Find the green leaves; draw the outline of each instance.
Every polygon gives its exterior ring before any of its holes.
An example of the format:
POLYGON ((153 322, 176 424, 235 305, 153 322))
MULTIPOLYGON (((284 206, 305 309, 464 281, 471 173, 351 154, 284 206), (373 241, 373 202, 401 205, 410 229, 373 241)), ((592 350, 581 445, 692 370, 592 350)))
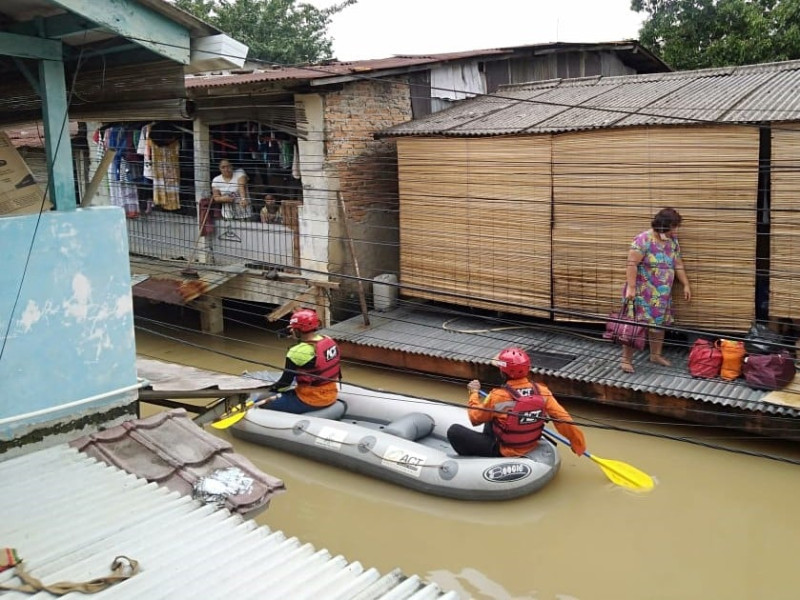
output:
POLYGON ((690 69, 759 63, 794 59, 800 57, 800 0, 631 0, 632 11, 648 14, 639 35, 640 42, 660 56, 667 64, 677 69, 690 69))
POLYGON ((248 45, 250 49, 248 58, 286 65, 318 62, 332 57, 332 41, 326 33, 333 16, 358 0, 344 0, 325 9, 318 9, 312 5, 294 0, 176 0, 176 6, 215 26, 232 37, 248 45))

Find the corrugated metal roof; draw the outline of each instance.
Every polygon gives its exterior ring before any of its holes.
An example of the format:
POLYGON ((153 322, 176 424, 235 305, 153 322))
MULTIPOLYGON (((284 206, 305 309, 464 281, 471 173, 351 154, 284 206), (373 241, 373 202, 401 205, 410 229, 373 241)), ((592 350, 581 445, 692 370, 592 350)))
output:
POLYGON ((377 137, 418 136, 483 136, 534 133, 555 133, 578 130, 627 126, 763 122, 800 120, 800 61, 785 62, 739 67, 613 77, 599 77, 559 80, 506 86, 488 96, 464 101, 452 108, 433 115, 386 129, 378 133, 377 137))
POLYGON ((348 76, 355 78, 366 75, 377 76, 382 72, 431 65, 437 63, 481 57, 497 59, 503 57, 531 53, 535 55, 557 51, 615 51, 628 54, 637 65, 648 64, 652 70, 669 70, 669 67, 634 40, 624 40, 598 43, 550 43, 421 55, 398 55, 385 58, 343 62, 333 61, 314 65, 287 67, 275 66, 262 69, 240 70, 222 73, 216 72, 187 76, 185 83, 186 89, 195 89, 241 85, 262 82, 296 81, 315 80, 348 76))
POLYGON ((148 387, 154 390, 178 392, 190 390, 200 390, 210 388, 220 390, 221 394, 227 390, 238 390, 256 388, 262 385, 251 378, 204 370, 195 367, 146 358, 137 356, 136 361, 137 376, 148 381, 148 387))
POLYGON ((411 306, 384 312, 370 311, 370 327, 365 327, 360 316, 335 324, 324 331, 339 341, 368 347, 404 352, 443 359, 489 365, 493 356, 508 346, 519 346, 544 356, 550 353, 575 357, 558 368, 544 368, 533 362, 532 371, 569 380, 594 383, 677 398, 682 398, 760 413, 793 417, 800 417, 800 409, 764 400, 767 392, 751 389, 742 380, 730 381, 691 378, 687 366, 688 350, 667 345, 663 353, 673 362, 673 367, 663 367, 649 362, 645 353, 639 353, 635 360, 636 373, 623 375, 619 368, 619 347, 599 338, 567 332, 562 328, 523 326, 514 328, 476 317, 455 317, 450 313, 411 306))
MULTIPOLYGON (((456 592, 443 593, 435 584, 426 584, 417 576, 405 577, 398 569, 383 576, 375 569, 366 567, 284 534, 212 506, 202 504, 95 461, 64 445, 0 462, 0 481, 4 482, 0 500, 0 539, 4 546, 16 548, 30 574, 48 584, 58 581, 84 581, 108 575, 111 562, 120 554, 139 561, 140 573, 91 597, 99 599, 217 599, 234 598, 238 600, 274 598, 319 599, 440 598, 444 600, 458 600, 456 592)), ((14 585, 19 583, 11 569, 0 574, 0 583, 14 585)), ((28 594, 6 591, 2 598, 15 599, 31 598, 28 594)))

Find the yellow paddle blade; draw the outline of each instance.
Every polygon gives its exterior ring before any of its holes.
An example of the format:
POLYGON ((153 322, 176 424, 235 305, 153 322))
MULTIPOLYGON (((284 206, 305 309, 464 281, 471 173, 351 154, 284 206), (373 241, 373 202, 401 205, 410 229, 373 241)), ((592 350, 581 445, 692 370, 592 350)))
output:
POLYGON ((610 480, 617 485, 639 491, 647 491, 652 490, 655 484, 651 476, 626 463, 620 461, 605 459, 592 455, 587 452, 586 455, 592 460, 599 465, 608 478, 610 480))
POLYGON ((249 409, 258 407, 279 397, 281 394, 273 394, 255 401, 249 400, 243 405, 236 406, 227 413, 222 415, 219 419, 211 423, 211 426, 217 429, 225 429, 233 425, 243 419, 249 409))
POLYGON ((248 402, 243 409, 241 406, 235 407, 228 413, 216 421, 211 423, 211 427, 218 429, 225 429, 240 421, 246 415, 247 411, 253 404, 252 402, 248 402))

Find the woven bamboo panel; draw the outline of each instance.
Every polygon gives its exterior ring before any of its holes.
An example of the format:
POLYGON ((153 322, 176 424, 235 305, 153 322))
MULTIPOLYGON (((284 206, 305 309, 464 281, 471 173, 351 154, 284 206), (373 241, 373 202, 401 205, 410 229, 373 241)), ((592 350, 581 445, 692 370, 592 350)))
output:
POLYGON ((517 314, 546 316, 551 301, 550 270, 551 173, 550 136, 471 139, 457 138, 402 138, 398 140, 400 211, 400 272, 404 295, 517 314))
POLYGON ((800 125, 786 124, 772 129, 772 171, 770 225, 770 316, 800 319, 800 232, 800 125))
POLYGON ((745 332, 754 316, 756 223, 759 133, 755 127, 709 127, 647 128, 608 130, 564 134, 553 138, 553 281, 556 318, 564 320, 585 320, 587 315, 603 317, 618 306, 625 277, 625 264, 630 243, 637 234, 649 228, 652 217, 661 207, 672 206, 684 217, 679 239, 694 298, 688 306, 682 299, 682 286, 676 283, 674 296, 677 322, 680 326, 745 332))

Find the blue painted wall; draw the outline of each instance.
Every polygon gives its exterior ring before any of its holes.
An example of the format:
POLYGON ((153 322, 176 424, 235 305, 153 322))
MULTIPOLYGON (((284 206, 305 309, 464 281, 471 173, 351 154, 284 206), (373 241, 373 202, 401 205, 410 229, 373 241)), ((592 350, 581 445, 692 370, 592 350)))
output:
POLYGON ((24 425, 51 420, 54 415, 49 409, 136 385, 135 345, 128 245, 124 213, 119 207, 96 207, 69 211, 0 218, 0 369, 0 436, 7 437, 10 430, 23 425, 13 417, 39 411, 49 413, 27 418, 24 425))

